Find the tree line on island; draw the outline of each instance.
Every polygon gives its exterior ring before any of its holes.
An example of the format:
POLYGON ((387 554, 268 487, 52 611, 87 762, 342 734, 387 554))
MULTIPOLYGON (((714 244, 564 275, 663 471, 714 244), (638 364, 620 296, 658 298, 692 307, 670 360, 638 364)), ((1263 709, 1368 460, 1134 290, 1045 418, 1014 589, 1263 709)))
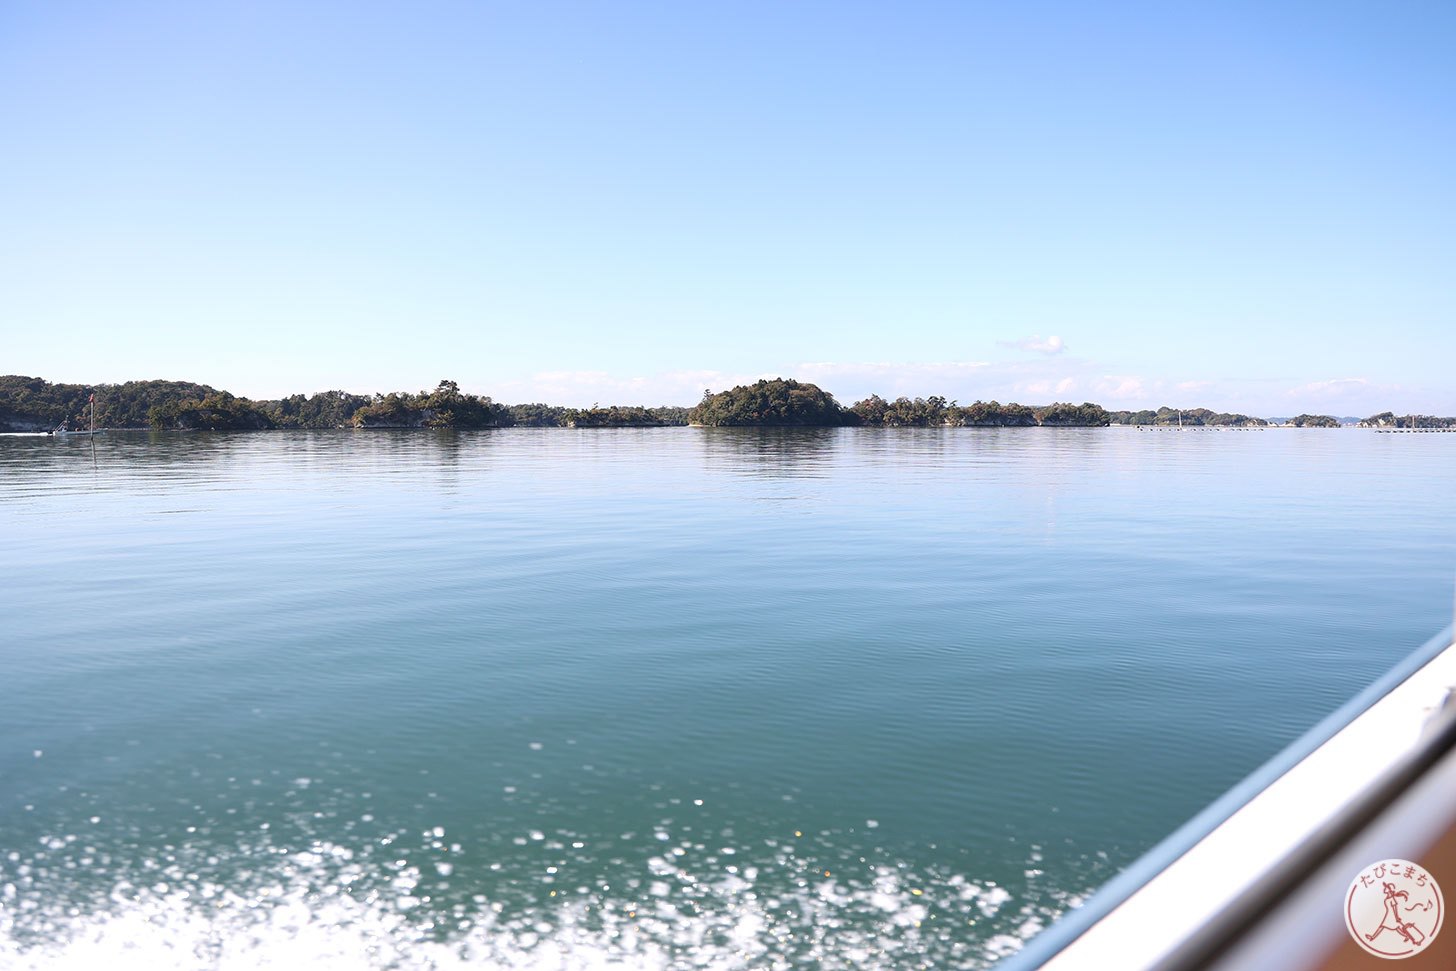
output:
POLYGON ((1056 403, 1041 407, 978 401, 965 407, 941 397, 886 400, 875 394, 846 408, 816 385, 780 378, 768 379, 715 394, 705 391, 702 401, 689 413, 690 423, 711 426, 797 426, 802 425, 912 427, 992 427, 1049 425, 1095 427, 1109 424, 1112 415, 1097 405, 1056 403))
POLYGON ((688 407, 595 406, 583 409, 541 404, 502 405, 487 397, 461 392, 456 381, 443 380, 431 391, 363 395, 337 390, 260 400, 247 399, 207 385, 175 381, 134 381, 113 385, 52 384, 36 377, 0 376, 0 431, 48 431, 64 425, 76 430, 88 425, 90 393, 94 392, 97 428, 175 430, 243 430, 357 428, 488 428, 517 426, 540 427, 625 427, 687 424, 688 407))
MULTIPOLYGON (((1097 427, 1110 425, 1259 427, 1270 424, 1265 419, 1201 408, 1109 411, 1094 403, 1054 403, 1042 406, 979 401, 966 405, 940 397, 884 399, 874 394, 846 408, 817 385, 784 378, 768 379, 716 393, 707 390, 696 407, 594 406, 582 409, 536 403, 508 405, 461 391, 455 381, 442 380, 434 390, 360 395, 338 390, 267 400, 251 400, 199 383, 157 380, 93 386, 47 382, 40 378, 0 375, 0 431, 48 431, 60 427, 83 428, 89 421, 90 396, 94 393, 97 428, 177 430, 244 430, 345 428, 449 428, 554 427, 589 428, 697 425, 716 427, 773 426, 964 427, 1097 427)), ((1456 428, 1456 418, 1382 413, 1360 422, 1361 426, 1397 428, 1456 428)), ((1299 415, 1287 424, 1305 427, 1338 427, 1340 421, 1329 415, 1299 415)))

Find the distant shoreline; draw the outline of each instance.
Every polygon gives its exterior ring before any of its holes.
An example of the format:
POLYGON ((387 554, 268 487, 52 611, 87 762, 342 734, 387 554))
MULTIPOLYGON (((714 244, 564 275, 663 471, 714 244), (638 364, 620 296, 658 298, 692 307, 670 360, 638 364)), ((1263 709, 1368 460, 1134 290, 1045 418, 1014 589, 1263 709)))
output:
POLYGON ((706 390, 697 406, 594 405, 583 409, 537 403, 505 405, 490 398, 461 392, 455 381, 442 380, 434 390, 363 395, 337 390, 258 401, 192 382, 156 380, 97 386, 55 383, 33 377, 0 375, 0 432, 35 433, 88 428, 94 398, 96 427, 114 430, 237 431, 350 428, 364 429, 554 427, 578 428, 705 427, 1096 427, 1120 425, 1154 429, 1187 428, 1367 427, 1385 430, 1456 430, 1456 418, 1384 412, 1359 421, 1306 413, 1282 421, 1202 408, 1172 408, 1109 411, 1093 402, 1032 405, 978 400, 966 406, 939 396, 887 399, 874 394, 847 407, 817 385, 780 377, 715 393, 706 390))
MULTIPOLYGON (((870 433, 916 431, 968 432, 1010 430, 1065 430, 1090 431, 1115 430, 1119 433, 1189 433, 1258 432, 1313 429, 1325 430, 1336 429, 1365 431, 1381 434, 1425 434, 1456 433, 1456 427, 1434 428, 1378 428, 1362 424, 1342 424, 1335 426, 1299 426, 1288 424, 1271 424, 1260 426, 1190 426, 1108 424, 1104 425, 953 425, 849 426, 771 425, 714 426, 691 424, 615 425, 608 424, 574 427, 555 425, 521 425, 466 427, 379 426, 285 427, 246 429, 120 427, 98 428, 96 433, 180 435, 232 433, 287 434, 334 432, 369 435, 380 432, 490 433, 528 431, 562 432, 573 431, 655 431, 671 429, 691 429, 717 431, 771 430, 778 431, 846 428, 870 433)), ((0 436, 90 441, 87 435, 57 435, 44 431, 16 431, 0 429, 0 436)))

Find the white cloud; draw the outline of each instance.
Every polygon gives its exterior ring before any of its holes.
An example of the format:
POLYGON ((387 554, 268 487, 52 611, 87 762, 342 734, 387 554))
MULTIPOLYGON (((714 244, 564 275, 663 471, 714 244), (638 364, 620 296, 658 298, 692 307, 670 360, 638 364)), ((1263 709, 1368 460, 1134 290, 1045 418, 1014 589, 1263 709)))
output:
POLYGON ((948 377, 962 377, 970 373, 989 366, 988 362, 969 361, 961 362, 901 363, 879 362, 853 363, 815 362, 802 363, 794 369, 794 374, 807 380, 826 379, 845 376, 874 378, 881 377, 899 378, 909 376, 948 377))
POLYGON ((1105 375, 1094 384, 1094 390, 1099 394, 1108 396, 1115 401, 1136 400, 1140 401, 1148 398, 1148 390, 1143 379, 1137 376, 1115 375, 1105 375))
POLYGON ((596 403, 650 405, 672 404, 689 405, 697 403, 705 389, 719 391, 769 375, 753 375, 712 370, 677 370, 642 376, 619 376, 596 370, 557 370, 536 372, 530 378, 493 384, 488 392, 496 399, 508 403, 543 402, 550 404, 583 407, 596 403))
POLYGON ((834 395, 841 403, 848 404, 874 394, 884 397, 942 395, 949 398, 963 397, 987 379, 982 376, 992 367, 985 361, 951 361, 947 362, 807 362, 785 371, 784 375, 817 384, 834 395))
POLYGON ((1034 336, 1012 341, 1001 341, 997 343, 1003 346, 1050 355, 1060 354, 1066 349, 1063 339, 1055 334, 1043 339, 1039 334, 1034 336))
POLYGON ((1048 378, 1018 383, 1014 386, 1014 390, 1022 394, 1037 396, 1064 396, 1076 390, 1078 386, 1078 380, 1072 377, 1048 378))
POLYGON ((1310 411, 1353 416, 1363 416, 1385 410, 1441 413, 1444 406, 1447 410, 1452 400, 1449 391, 1439 394, 1427 389, 1374 380, 1364 377, 1344 377, 1309 382, 1286 390, 1282 397, 1283 409, 1310 411))
POLYGON ((1286 394, 1291 397, 1341 397, 1367 390, 1372 384, 1365 378, 1341 378, 1312 382, 1288 390, 1286 394))

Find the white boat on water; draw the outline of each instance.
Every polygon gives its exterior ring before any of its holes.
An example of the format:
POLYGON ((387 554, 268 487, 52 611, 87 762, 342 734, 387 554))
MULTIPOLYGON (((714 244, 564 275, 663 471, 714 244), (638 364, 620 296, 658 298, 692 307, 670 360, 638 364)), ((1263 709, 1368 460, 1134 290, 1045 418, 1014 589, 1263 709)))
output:
POLYGON ((90 418, 90 428, 81 430, 70 430, 65 422, 50 432, 50 434, 57 437, 68 436, 93 436, 104 433, 104 429, 99 431, 95 428, 95 408, 94 393, 92 393, 89 400, 90 418))

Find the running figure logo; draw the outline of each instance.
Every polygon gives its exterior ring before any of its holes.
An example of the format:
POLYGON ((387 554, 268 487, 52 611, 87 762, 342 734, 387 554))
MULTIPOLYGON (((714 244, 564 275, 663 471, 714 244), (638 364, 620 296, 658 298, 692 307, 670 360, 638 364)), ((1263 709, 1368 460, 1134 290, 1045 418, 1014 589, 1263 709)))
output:
POLYGON ((1433 877, 1417 865, 1405 860, 1386 860, 1367 867, 1352 881, 1346 900, 1345 917, 1347 927, 1355 941, 1365 950, 1380 957, 1396 959, 1412 956, 1427 948, 1440 930, 1443 917, 1443 900, 1440 889, 1433 877))

